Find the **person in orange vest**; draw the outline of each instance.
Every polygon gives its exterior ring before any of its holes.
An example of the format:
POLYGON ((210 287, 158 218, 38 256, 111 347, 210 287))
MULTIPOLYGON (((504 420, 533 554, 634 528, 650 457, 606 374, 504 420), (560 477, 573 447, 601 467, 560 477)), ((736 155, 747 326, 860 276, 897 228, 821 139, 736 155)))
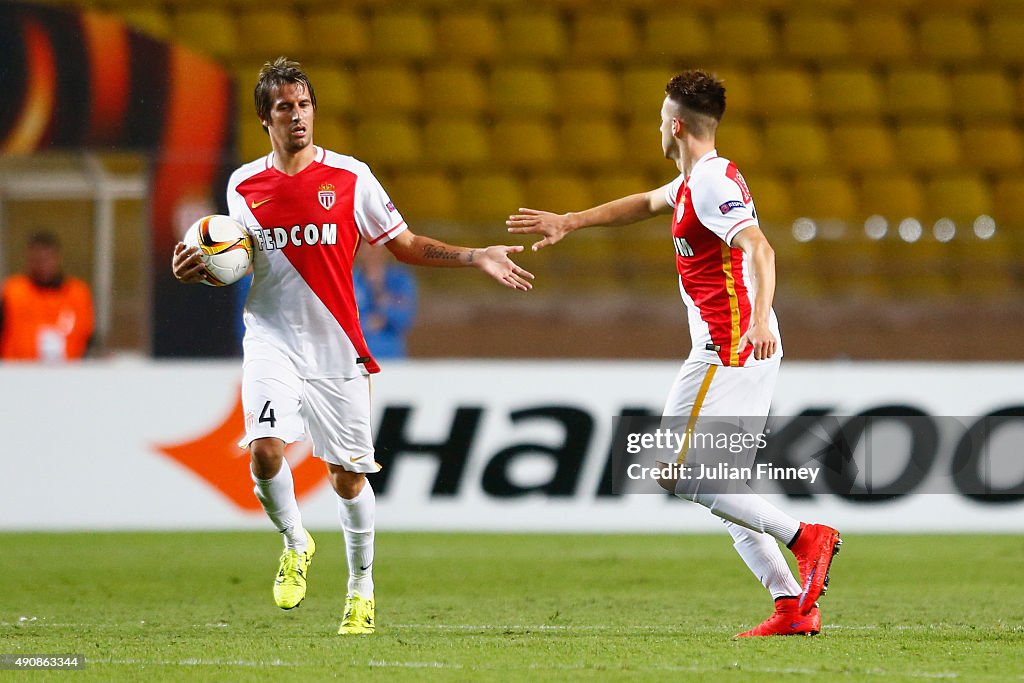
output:
POLYGON ((87 284, 79 279, 65 275, 62 268, 62 254, 60 244, 53 234, 44 232, 33 235, 27 244, 25 272, 11 276, 5 281, 0 298, 0 357, 5 361, 33 361, 56 362, 81 359, 87 353, 94 330, 94 316, 91 294, 87 284))

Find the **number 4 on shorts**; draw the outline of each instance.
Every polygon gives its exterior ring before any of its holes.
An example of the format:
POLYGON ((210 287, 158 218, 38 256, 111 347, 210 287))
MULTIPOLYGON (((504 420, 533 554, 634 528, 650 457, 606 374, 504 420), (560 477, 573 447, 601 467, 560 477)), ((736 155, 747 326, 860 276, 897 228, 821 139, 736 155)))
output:
POLYGON ((276 428, 276 419, 274 409, 270 407, 271 403, 269 400, 264 405, 258 420, 259 423, 269 422, 271 428, 276 428))

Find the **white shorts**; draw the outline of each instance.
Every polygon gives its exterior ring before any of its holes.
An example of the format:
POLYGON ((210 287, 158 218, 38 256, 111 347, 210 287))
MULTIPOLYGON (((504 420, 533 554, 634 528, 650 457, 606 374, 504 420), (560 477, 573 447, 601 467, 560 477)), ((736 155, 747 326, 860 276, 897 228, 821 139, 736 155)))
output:
POLYGON ((288 443, 303 440, 307 434, 312 439, 314 456, 353 472, 374 473, 381 468, 375 461, 371 430, 370 383, 368 376, 305 380, 284 366, 265 360, 252 360, 243 366, 242 396, 246 433, 239 445, 246 449, 254 439, 273 437, 288 443))

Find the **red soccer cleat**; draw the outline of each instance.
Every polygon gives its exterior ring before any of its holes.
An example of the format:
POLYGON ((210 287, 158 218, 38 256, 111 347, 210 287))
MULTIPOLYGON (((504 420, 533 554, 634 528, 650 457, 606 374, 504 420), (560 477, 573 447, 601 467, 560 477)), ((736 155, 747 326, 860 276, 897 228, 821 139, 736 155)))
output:
POLYGON ((839 552, 842 542, 837 530, 825 525, 801 523, 797 536, 789 546, 797 560, 802 583, 802 591, 799 597, 798 607, 801 614, 809 614, 820 596, 828 589, 830 567, 834 556, 839 552))
POLYGON ((797 597, 781 597, 775 600, 775 610, 773 614, 755 628, 736 635, 735 637, 751 637, 785 635, 803 635, 812 636, 820 633, 821 618, 819 609, 813 606, 809 613, 805 615, 800 613, 797 597))

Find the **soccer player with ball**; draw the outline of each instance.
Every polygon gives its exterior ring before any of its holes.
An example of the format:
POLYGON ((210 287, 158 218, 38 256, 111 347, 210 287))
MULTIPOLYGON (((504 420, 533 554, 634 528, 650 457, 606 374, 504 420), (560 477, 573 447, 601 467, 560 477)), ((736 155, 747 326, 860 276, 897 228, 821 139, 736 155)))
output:
MULTIPOLYGON (((375 498, 365 474, 378 471, 371 434, 369 376, 380 369, 366 345, 358 319, 352 280, 353 259, 360 244, 384 245, 403 263, 440 267, 475 267, 510 289, 529 290, 533 276, 510 260, 509 254, 523 250, 519 246, 457 247, 412 232, 366 163, 313 145, 316 102, 313 86, 298 64, 282 57, 262 67, 255 90, 256 113, 272 144, 270 153, 235 170, 226 190, 231 218, 245 227, 251 238, 253 281, 246 303, 242 394, 246 433, 241 445, 249 447, 255 494, 285 541, 273 590, 275 602, 282 610, 297 607, 305 597, 307 573, 315 552, 314 540, 303 527, 284 446, 309 434, 314 455, 325 462, 337 499, 349 570, 348 591, 339 634, 366 634, 375 630, 373 579, 375 498)), ((202 249, 178 243, 171 262, 174 276, 183 283, 209 282, 202 249)))
MULTIPOLYGON (((628 225, 660 214, 672 214, 672 234, 681 295, 687 308, 692 347, 671 388, 663 415, 687 417, 690 424, 707 417, 767 416, 782 354, 778 324, 772 306, 776 277, 773 251, 760 228, 749 189, 734 163, 717 155, 714 136, 725 109, 725 88, 713 75, 691 70, 670 80, 661 110, 661 137, 664 156, 674 162, 681 174, 667 185, 579 212, 560 215, 526 208, 508 218, 509 232, 543 235, 533 250, 555 244, 575 230, 588 227, 628 225)), ((738 553, 775 599, 775 612, 761 624, 739 636, 815 634, 820 631, 821 617, 816 602, 827 586, 830 564, 841 543, 837 530, 824 525, 801 523, 756 494, 740 481, 739 492, 721 492, 682 477, 661 479, 661 486, 679 497, 699 503, 724 520, 738 553), (776 541, 786 544, 798 561, 801 583, 795 581, 776 541)), ((685 462, 685 450, 678 457, 685 462)))

